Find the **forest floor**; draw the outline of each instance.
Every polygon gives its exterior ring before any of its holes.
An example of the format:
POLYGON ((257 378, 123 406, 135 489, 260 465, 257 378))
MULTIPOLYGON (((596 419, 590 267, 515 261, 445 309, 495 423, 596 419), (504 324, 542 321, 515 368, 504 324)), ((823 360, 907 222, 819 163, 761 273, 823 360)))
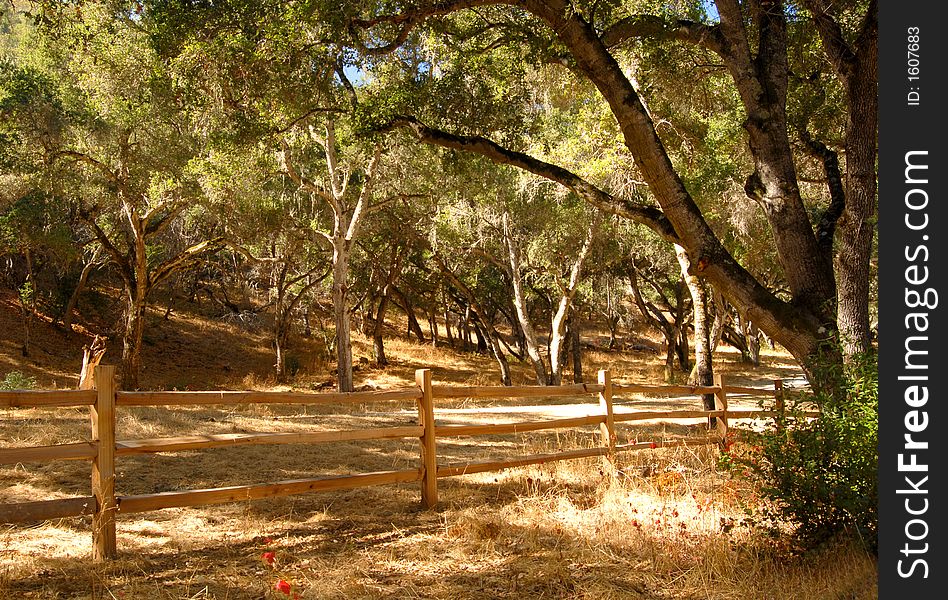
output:
MULTIPOLYGON (((646 450, 622 454, 616 478, 594 458, 439 480, 440 504, 437 510, 421 510, 419 485, 394 485, 199 508, 172 509, 118 517, 118 561, 93 565, 89 518, 0 527, 0 598, 182 598, 248 599, 288 597, 274 588, 283 579, 300 598, 454 598, 859 599, 876 597, 876 561, 856 545, 835 546, 799 554, 789 538, 762 524, 766 505, 754 480, 721 458, 716 446, 646 450)), ((318 334, 296 342, 292 361, 299 371, 289 384, 277 385, 272 377, 272 354, 262 325, 251 321, 224 321, 199 308, 150 313, 140 385, 147 389, 324 389, 333 379, 318 334)), ((255 483, 333 474, 412 468, 417 464, 418 444, 409 440, 379 440, 314 446, 257 446, 121 457, 117 467, 117 492, 128 494, 255 483)), ((410 403, 346 407, 252 406, 233 407, 125 408, 118 413, 118 439, 258 431, 316 431, 410 424, 416 413, 410 403)), ((355 333, 356 386, 369 390, 412 385, 416 368, 431 368, 436 384, 496 385, 496 364, 487 356, 414 342, 393 333, 385 344, 391 366, 372 368, 370 341, 355 333)), ((64 333, 43 320, 33 325, 31 356, 21 356, 22 318, 11 296, 0 297, 0 377, 13 369, 35 379, 39 388, 74 388, 88 332, 64 333)), ((598 445, 598 430, 586 429, 439 440, 439 461, 463 462, 598 445)), ((0 503, 89 494, 89 464, 73 461, 0 467, 0 503)), ((87 409, 9 409, 0 417, 0 447, 72 442, 89 438, 87 409)), ((622 340, 623 350, 607 350, 607 336, 592 333, 584 338, 586 381, 593 380, 597 369, 610 368, 616 382, 661 383, 661 343, 646 334, 622 340)), ((438 403, 438 424, 501 422, 581 414, 587 407, 578 399, 523 400, 451 400, 438 403)), ((799 381, 800 371, 785 352, 765 350, 761 367, 740 363, 740 354, 724 350, 716 355, 715 368, 735 384, 763 387, 775 378, 799 381)), ((619 424, 620 442, 689 438, 706 432, 700 420, 619 424)), ((631 396, 617 401, 617 410, 698 407, 698 399, 631 396)), ((527 366, 514 364, 515 384, 532 384, 527 366)), ((121 345, 113 340, 103 363, 117 363, 121 345)), ((751 409, 757 401, 748 397, 739 404, 751 409)), ((739 440, 732 452, 746 451, 739 440)))

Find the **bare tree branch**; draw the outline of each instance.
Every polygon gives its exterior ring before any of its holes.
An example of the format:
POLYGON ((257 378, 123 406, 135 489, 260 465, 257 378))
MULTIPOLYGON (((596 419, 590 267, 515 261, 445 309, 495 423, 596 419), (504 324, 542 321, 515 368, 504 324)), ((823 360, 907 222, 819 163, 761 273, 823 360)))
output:
POLYGON ((354 238, 360 224, 363 211, 368 207, 375 182, 375 172, 380 161, 383 149, 380 145, 375 148, 373 156, 365 172, 365 179, 357 203, 350 220, 348 229, 345 235, 345 240, 348 242, 354 238))

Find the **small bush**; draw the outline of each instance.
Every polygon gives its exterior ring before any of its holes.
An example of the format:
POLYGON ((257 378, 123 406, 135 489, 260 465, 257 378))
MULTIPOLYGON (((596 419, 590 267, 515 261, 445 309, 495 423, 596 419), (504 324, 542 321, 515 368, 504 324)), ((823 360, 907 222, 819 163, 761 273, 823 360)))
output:
POLYGON ((0 382, 0 390, 22 390, 35 389, 37 385, 36 377, 28 376, 19 371, 14 370, 7 373, 0 382))
POLYGON ((761 456, 749 462, 762 481, 764 492, 774 502, 776 513, 770 516, 786 519, 797 526, 796 534, 804 546, 813 547, 834 537, 848 534, 862 539, 867 546, 876 552, 878 486, 877 477, 878 449, 878 383, 877 358, 873 355, 854 358, 846 368, 842 379, 842 392, 832 396, 801 396, 794 399, 784 418, 777 419, 776 428, 760 435, 761 456), (820 405, 821 417, 812 420, 801 418, 799 408, 802 403, 820 405))

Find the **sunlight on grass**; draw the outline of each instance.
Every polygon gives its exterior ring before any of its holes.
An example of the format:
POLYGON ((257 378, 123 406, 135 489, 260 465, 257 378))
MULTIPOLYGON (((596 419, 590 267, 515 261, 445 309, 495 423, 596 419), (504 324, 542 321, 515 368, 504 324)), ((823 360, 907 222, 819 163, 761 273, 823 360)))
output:
MULTIPOLYGON (((119 561, 93 566, 89 518, 0 528, 0 596, 32 598, 281 598, 273 588, 281 579, 303 598, 719 598, 723 599, 874 598, 876 560, 857 546, 828 547, 816 554, 798 555, 786 535, 775 535, 760 520, 762 501, 754 483, 719 467, 717 447, 699 446, 626 452, 615 467, 593 458, 443 479, 439 482, 441 503, 437 511, 420 511, 418 485, 397 485, 199 508, 175 509, 118 517, 119 561)), ((375 440, 313 446, 259 446, 118 457, 117 490, 125 494, 256 483, 318 475, 415 468, 419 456, 415 440, 375 440)), ((410 425, 418 418, 414 401, 354 406, 129 407, 119 410, 119 439, 244 432, 306 432, 410 425)), ((494 385, 497 365, 487 356, 395 339, 385 342, 391 365, 381 370, 367 361, 370 340, 355 335, 356 385, 378 390, 413 385, 415 368, 431 367, 438 385, 494 385)), ((439 440, 439 462, 470 462, 598 446, 598 428, 590 428, 439 440)), ((573 399, 449 399, 438 402, 438 424, 493 423, 597 414, 597 399, 591 396, 573 399)), ((89 463, 72 461, 37 465, 11 465, 0 468, 2 501, 26 501, 89 494, 89 463)), ((20 446, 73 442, 90 438, 87 410, 8 410, 0 424, 0 446, 20 446)), ((587 382, 598 368, 611 368, 616 381, 658 383, 662 368, 654 353, 587 350, 587 382)), ((618 426, 619 442, 682 439, 707 433, 703 420, 658 420, 618 426)), ((769 368, 741 365, 738 353, 722 352, 715 366, 740 383, 761 383, 798 373, 785 353, 766 354, 769 368)), ((234 370, 222 384, 233 389, 311 389, 324 383, 330 365, 314 362, 287 385, 278 387, 262 370, 234 370)), ((632 396, 617 400, 617 410, 697 407, 698 399, 632 396)), ((534 384, 527 365, 515 364, 515 384, 534 384)), ((180 384, 198 389, 191 374, 180 384)), ((253 360, 264 365, 262 344, 253 360)), ((757 400, 734 400, 752 407, 757 400)))

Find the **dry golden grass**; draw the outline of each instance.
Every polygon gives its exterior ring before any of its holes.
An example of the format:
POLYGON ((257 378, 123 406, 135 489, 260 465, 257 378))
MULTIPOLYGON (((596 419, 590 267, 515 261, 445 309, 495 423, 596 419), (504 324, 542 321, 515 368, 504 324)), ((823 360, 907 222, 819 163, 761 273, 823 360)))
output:
POLYGON ((256 598, 281 596, 271 588, 280 578, 290 582, 303 598, 555 598, 874 598, 876 565, 872 557, 852 546, 803 557, 792 555, 783 540, 772 540, 744 523, 743 507, 756 501, 745 486, 713 468, 715 449, 643 451, 632 455, 616 481, 600 473, 600 464, 592 459, 447 480, 441 482, 442 506, 438 511, 419 511, 416 486, 398 486, 202 509, 176 509, 119 519, 120 560, 104 566, 88 563, 88 525, 76 519, 32 528, 10 528, 0 535, 0 592, 6 597, 69 598, 256 598), (264 552, 276 553, 273 566, 262 560, 264 552))
MULTIPOLYGON (((199 508, 165 510, 118 518, 119 560, 94 566, 88 517, 28 525, 0 526, 0 598, 182 599, 186 598, 247 599, 286 597, 273 586, 285 579, 302 598, 478 598, 859 599, 876 597, 876 562, 857 546, 836 547, 805 556, 794 554, 787 537, 770 537, 750 519, 763 505, 754 483, 718 467, 716 447, 643 450, 621 455, 616 477, 595 458, 439 480, 441 504, 434 512, 419 509, 419 485, 398 485, 199 508)), ((118 458, 117 488, 120 495, 251 483, 328 474, 411 468, 418 464, 417 442, 382 440, 313 446, 258 446, 118 458)), ((316 431, 408 424, 417 415, 411 402, 344 408, 281 406, 130 408, 119 410, 119 439, 253 431, 316 431)), ((150 387, 272 388, 265 338, 186 315, 147 348, 148 360, 164 359, 163 370, 151 369, 145 379, 150 387)), ((385 345, 393 365, 381 371, 363 363, 356 385, 383 388, 412 384, 416 367, 433 367, 436 382, 466 385, 495 383, 496 367, 489 357, 395 339, 385 345)), ((439 460, 445 464, 597 445, 598 430, 590 429, 439 440, 439 460)), ((0 503, 89 494, 89 465, 78 461, 0 468, 0 503)), ((6 410, 0 420, 0 446, 62 443, 88 438, 88 411, 62 408, 56 411, 6 410)), ((555 412, 538 416, 530 405, 541 401, 457 400, 440 403, 439 423, 479 423, 548 418, 550 414, 571 415, 595 399, 557 399, 555 412)), ((619 353, 593 349, 586 353, 588 376, 609 367, 618 381, 659 382, 662 370, 657 355, 643 351, 619 353)), ((787 355, 767 353, 767 367, 747 368, 734 353, 722 353, 718 367, 741 384, 797 374, 787 355)), ((693 421, 620 424, 619 441, 682 438, 702 433, 703 426, 693 421)), ((292 385, 307 390, 326 381, 329 366, 314 359, 292 385)), ((68 364, 28 363, 45 386, 52 373, 70 373, 68 364)), ((631 407, 681 406, 681 399, 627 398, 631 407)), ((368 357, 369 341, 356 335, 355 357, 368 357)), ((530 370, 515 364, 515 383, 531 383, 530 370)), ((14 355, 2 359, 19 365, 14 355)))

